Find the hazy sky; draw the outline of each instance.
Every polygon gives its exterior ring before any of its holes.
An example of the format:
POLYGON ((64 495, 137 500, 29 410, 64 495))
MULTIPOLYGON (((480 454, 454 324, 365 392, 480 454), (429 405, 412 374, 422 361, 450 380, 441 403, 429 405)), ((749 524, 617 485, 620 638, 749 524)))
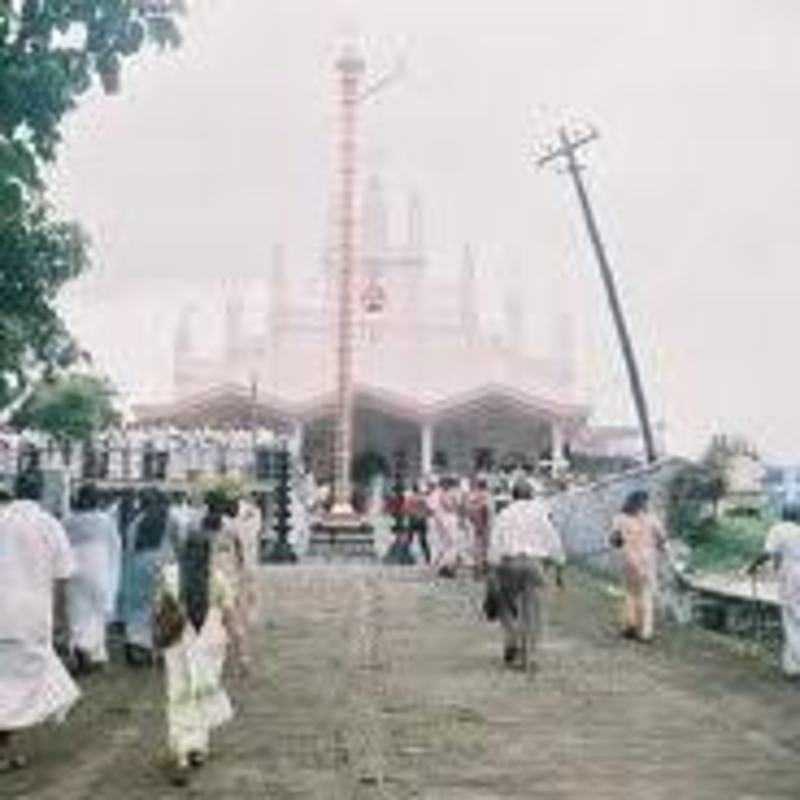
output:
POLYGON ((596 392, 599 421, 633 420, 629 395, 594 262, 566 176, 531 169, 526 149, 566 116, 591 120, 603 136, 587 154, 589 186, 625 300, 656 416, 666 417, 672 450, 693 453, 717 430, 748 433, 773 457, 800 459, 795 345, 800 295, 800 227, 796 222, 800 164, 797 158, 800 7, 788 0, 519 0, 365 0, 345 5, 329 0, 196 0, 181 52, 144 58, 125 74, 124 94, 117 99, 92 94, 70 120, 58 172, 59 203, 87 226, 95 241, 96 270, 68 291, 64 301, 75 329, 114 377, 143 397, 154 397, 170 389, 172 327, 185 296, 200 291, 214 297, 224 278, 266 276, 273 242, 285 241, 295 281, 317 269, 329 211, 331 136, 335 115, 330 67, 338 34, 354 23, 363 34, 372 71, 377 75, 403 53, 409 74, 364 111, 363 169, 384 172, 389 190, 417 187, 425 204, 427 237, 435 263, 452 270, 465 241, 474 243, 485 275, 521 270, 538 301, 566 302, 573 287, 596 392))

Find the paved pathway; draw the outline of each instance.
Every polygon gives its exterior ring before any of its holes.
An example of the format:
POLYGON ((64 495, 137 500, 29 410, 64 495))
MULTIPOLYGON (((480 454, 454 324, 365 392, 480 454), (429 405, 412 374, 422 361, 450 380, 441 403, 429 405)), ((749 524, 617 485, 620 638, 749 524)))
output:
POLYGON ((83 711, 57 735, 37 739, 38 772, 0 783, 0 794, 49 800, 166 798, 424 798, 428 800, 482 800, 492 798, 559 798, 776 800, 800 797, 800 689, 783 682, 773 667, 744 656, 704 632, 675 632, 651 647, 624 642, 616 637, 612 604, 599 582, 578 576, 554 601, 548 641, 540 656, 540 671, 531 678, 501 667, 498 629, 479 619, 480 589, 469 581, 430 583, 419 570, 318 566, 265 570, 266 617, 260 672, 248 686, 233 689, 241 709, 238 718, 215 739, 215 756, 187 791, 167 787, 154 763, 160 726, 156 703, 160 679, 156 673, 138 673, 138 686, 127 671, 101 679, 83 711))

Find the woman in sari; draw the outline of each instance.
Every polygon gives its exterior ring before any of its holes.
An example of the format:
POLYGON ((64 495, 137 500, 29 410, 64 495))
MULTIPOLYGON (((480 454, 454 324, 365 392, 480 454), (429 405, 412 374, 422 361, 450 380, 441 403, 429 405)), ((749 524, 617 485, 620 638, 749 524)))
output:
POLYGON ((428 506, 433 524, 432 558, 431 563, 434 570, 441 577, 455 578, 461 555, 462 529, 460 515, 460 503, 455 479, 442 478, 438 486, 428 497, 428 506))
POLYGON ((128 551, 126 580, 127 586, 125 609, 126 657, 131 666, 151 662, 153 646, 152 620, 153 616, 153 601, 160 567, 174 555, 173 537, 168 535, 170 519, 168 497, 157 489, 149 489, 142 492, 141 499, 142 511, 132 524, 126 545, 128 551))
POLYGON ((94 484, 86 484, 79 490, 75 503, 75 511, 66 519, 65 526, 77 567, 67 586, 67 598, 70 622, 70 645, 81 671, 89 671, 108 662, 106 642, 106 625, 112 619, 118 589, 121 548, 118 529, 113 514, 100 509, 101 495, 94 484))
POLYGON ((156 638, 164 657, 166 684, 168 746, 173 768, 172 780, 177 786, 188 783, 190 768, 203 766, 209 755, 211 732, 232 719, 233 711, 228 695, 221 682, 230 636, 235 635, 236 593, 227 576, 227 565, 235 559, 234 540, 225 529, 232 510, 211 491, 207 499, 207 513, 200 524, 192 527, 181 550, 179 562, 173 561, 162 566, 156 603, 155 622, 156 638))
POLYGON ((620 513, 614 518, 611 544, 622 549, 626 589, 623 636, 645 642, 651 642, 653 635, 655 597, 658 589, 657 572, 659 552, 666 548, 666 536, 662 525, 658 518, 648 510, 649 497, 646 491, 634 491, 627 498, 620 513))

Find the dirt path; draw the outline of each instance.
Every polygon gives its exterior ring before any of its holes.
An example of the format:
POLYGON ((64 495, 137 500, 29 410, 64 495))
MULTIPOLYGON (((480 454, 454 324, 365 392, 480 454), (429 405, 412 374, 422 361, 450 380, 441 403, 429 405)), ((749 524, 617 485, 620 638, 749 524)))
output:
POLYGON ((800 688, 785 684, 773 669, 740 654, 704 633, 674 632, 651 648, 617 639, 611 604, 596 581, 581 576, 553 600, 549 636, 533 679, 500 666, 499 631, 479 618, 480 589, 469 581, 429 583, 418 570, 353 567, 302 567, 265 570, 266 615, 260 671, 247 687, 234 688, 240 715, 215 739, 215 756, 188 790, 166 786, 156 763, 161 735, 158 674, 118 669, 87 686, 87 699, 67 727, 32 738, 37 766, 26 775, 0 779, 0 796, 72 800, 160 798, 424 798, 431 800, 498 798, 730 799, 793 798, 800 796, 800 688))

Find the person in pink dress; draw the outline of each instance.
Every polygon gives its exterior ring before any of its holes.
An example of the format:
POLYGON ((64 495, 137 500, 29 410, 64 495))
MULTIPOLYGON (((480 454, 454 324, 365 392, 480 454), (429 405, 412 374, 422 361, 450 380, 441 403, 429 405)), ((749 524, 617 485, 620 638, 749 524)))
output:
POLYGON ((428 509, 432 523, 431 565, 435 573, 442 577, 454 578, 456 574, 460 559, 459 545, 461 536, 459 499, 456 481, 451 478, 443 477, 427 498, 428 509))
POLYGON ((626 592, 624 615, 623 636, 645 642, 651 642, 653 637, 655 600, 658 589, 658 554, 666 548, 666 534, 659 518, 648 510, 649 497, 646 491, 639 490, 631 493, 626 500, 620 513, 614 518, 611 544, 622 550, 626 592))
POLYGON ((474 481, 471 489, 466 497, 465 506, 465 512, 472 529, 474 553, 474 567, 476 579, 483 577, 488 573, 488 562, 489 538, 492 521, 492 500, 485 477, 479 476, 474 481))

